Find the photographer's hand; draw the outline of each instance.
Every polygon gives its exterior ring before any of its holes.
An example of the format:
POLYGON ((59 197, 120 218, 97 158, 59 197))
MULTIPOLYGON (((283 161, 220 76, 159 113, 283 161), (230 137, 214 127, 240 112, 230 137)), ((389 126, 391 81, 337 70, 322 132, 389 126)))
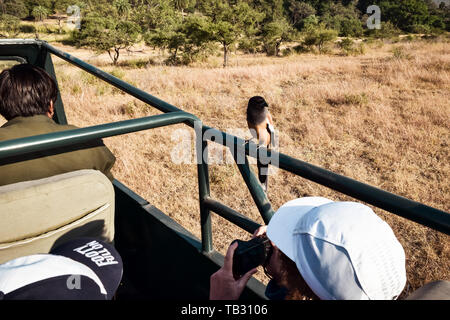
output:
POLYGON ((267 226, 262 226, 255 230, 255 231, 252 238, 255 238, 263 235, 266 234, 267 228, 267 226))
POLYGON ((225 258, 223 267, 219 269, 216 273, 212 274, 210 280, 210 300, 237 300, 240 296, 245 286, 253 274, 257 272, 257 269, 255 268, 247 272, 247 273, 237 280, 234 279, 232 269, 233 258, 234 252, 238 245, 237 243, 233 243, 228 249, 225 258))

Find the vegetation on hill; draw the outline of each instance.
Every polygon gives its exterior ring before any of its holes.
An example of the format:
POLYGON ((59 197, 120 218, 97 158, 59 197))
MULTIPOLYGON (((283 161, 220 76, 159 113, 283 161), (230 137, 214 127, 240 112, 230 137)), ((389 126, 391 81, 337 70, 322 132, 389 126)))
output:
MULTIPOLYGON (((200 58, 209 56, 219 48, 223 56, 223 66, 227 66, 230 51, 237 48, 249 53, 260 52, 276 56, 281 55, 282 44, 288 41, 296 41, 300 43, 299 50, 317 50, 324 53, 326 44, 338 37, 360 37, 364 36, 387 37, 403 32, 428 34, 450 31, 450 7, 432 0, 404 0, 400 1, 378 0, 304 0, 163 0, 42 0, 0 0, 0 33, 4 38, 18 35, 20 19, 41 21, 50 16, 58 20, 58 33, 62 32, 62 19, 70 6, 75 5, 80 9, 80 28, 73 31, 71 38, 73 44, 90 48, 100 52, 107 52, 114 64, 118 62, 121 50, 141 41, 156 48, 170 51, 170 56, 166 62, 173 64, 188 64, 200 58), (366 9, 372 5, 377 5, 381 12, 381 22, 377 28, 367 28, 367 22, 371 15, 366 9)), ((35 34, 39 37, 39 29, 35 34)))

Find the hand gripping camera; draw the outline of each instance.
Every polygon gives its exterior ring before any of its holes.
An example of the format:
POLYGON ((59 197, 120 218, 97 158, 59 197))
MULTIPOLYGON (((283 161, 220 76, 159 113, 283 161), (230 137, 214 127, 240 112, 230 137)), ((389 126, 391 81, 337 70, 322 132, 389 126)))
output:
POLYGON ((234 252, 233 261, 233 275, 235 279, 238 279, 250 270, 260 265, 265 266, 268 262, 272 253, 273 248, 269 239, 265 236, 255 238, 249 241, 235 240, 232 243, 238 242, 238 246, 234 252))

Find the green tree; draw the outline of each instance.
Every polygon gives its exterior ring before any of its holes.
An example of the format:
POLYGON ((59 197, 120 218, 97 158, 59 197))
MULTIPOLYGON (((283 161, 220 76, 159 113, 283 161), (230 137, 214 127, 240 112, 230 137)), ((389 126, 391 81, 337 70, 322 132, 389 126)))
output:
POLYGON ((73 1, 69 0, 54 0, 52 4, 52 8, 55 14, 56 15, 54 15, 58 22, 58 33, 62 34, 63 25, 63 21, 66 19, 67 15, 67 10, 70 5, 72 5, 73 1))
POLYGON ((213 39, 213 34, 211 21, 206 17, 193 15, 187 17, 178 30, 185 35, 185 41, 183 44, 183 59, 185 64, 189 64, 199 57, 207 57, 209 49, 209 45, 213 39))
POLYGON ((303 44, 309 47, 316 46, 320 53, 322 53, 326 44, 332 41, 337 37, 338 33, 336 30, 327 28, 324 23, 320 23, 319 25, 315 26, 311 25, 307 28, 305 33, 305 37, 303 41, 303 44))
POLYGON ((444 27, 442 16, 440 16, 438 12, 434 10, 437 7, 429 1, 421 0, 403 0, 399 1, 389 0, 360 0, 358 3, 358 7, 361 11, 365 10, 370 5, 374 4, 380 7, 382 15, 382 21, 390 21, 395 27, 407 32, 412 32, 418 26, 432 26, 440 28, 444 27))
POLYGON ((13 38, 17 36, 20 32, 20 19, 17 17, 12 15, 6 14, 2 14, 0 17, 0 37, 9 38, 13 38))
POLYGON ((308 17, 316 14, 316 9, 310 4, 302 1, 294 0, 289 0, 289 12, 291 24, 296 27, 300 30, 303 26, 303 20, 308 17))
POLYGON ((169 50, 170 56, 167 62, 171 64, 188 64, 194 61, 199 57, 203 56, 206 51, 208 51, 208 44, 213 40, 212 36, 211 23, 207 17, 194 15, 189 15, 184 19, 183 23, 179 23, 178 25, 159 29, 151 30, 147 32, 144 38, 146 44, 169 50))
POLYGON ((192 8, 195 6, 196 2, 196 0, 173 0, 174 8, 179 11, 181 12, 182 18, 183 20, 184 18, 185 12, 183 12, 187 9, 192 8))
POLYGON ((135 23, 131 21, 122 20, 117 17, 111 16, 106 17, 94 14, 90 14, 81 21, 81 30, 74 33, 74 38, 78 46, 85 46, 90 48, 99 53, 107 52, 113 63, 115 66, 117 64, 120 54, 120 50, 127 49, 140 40, 141 28, 135 23))
POLYGON ((233 2, 229 2, 218 0, 207 0, 199 3, 202 12, 208 17, 211 22, 212 40, 220 43, 223 51, 223 66, 226 67, 228 63, 229 52, 232 45, 244 37, 250 38, 256 35, 257 24, 265 17, 254 9, 246 2, 242 0, 237 0, 233 2))
POLYGON ((292 41, 295 33, 291 25, 287 21, 286 19, 279 19, 268 23, 263 26, 262 33, 262 40, 267 54, 272 55, 279 56, 280 49, 281 43, 288 41, 292 41))
POLYGON ((142 30, 146 31, 150 31, 158 29, 165 30, 172 30, 177 27, 181 20, 181 17, 177 13, 173 5, 169 1, 165 0, 143 0, 142 3, 137 4, 132 8, 131 19, 135 22, 140 26, 142 30))
POLYGON ((223 49, 223 67, 226 67, 228 63, 228 55, 231 44, 235 43, 238 38, 240 34, 240 30, 234 25, 227 21, 218 21, 212 26, 213 34, 213 38, 221 44, 223 49))
POLYGON ((35 7, 34 7, 32 11, 32 16, 38 21, 43 21, 49 14, 49 10, 45 7, 40 5, 35 7))
POLYGON ((401 33, 401 30, 396 27, 389 21, 385 22, 381 20, 381 28, 379 29, 368 30, 367 34, 375 38, 380 38, 382 39, 387 38, 391 38, 397 36, 401 33))
POLYGON ((37 17, 33 14, 33 10, 37 7, 39 6, 44 8, 47 9, 48 12, 50 12, 52 7, 52 0, 24 0, 24 3, 27 9, 27 16, 33 17, 37 17))
POLYGON ((364 31, 362 22, 361 18, 361 14, 356 7, 356 2, 352 1, 345 5, 341 2, 330 2, 322 5, 322 14, 321 21, 324 22, 327 28, 337 30, 340 36, 348 37, 349 36, 355 37, 356 36, 362 36, 364 31))
POLYGON ((311 28, 316 27, 319 25, 319 18, 315 15, 311 15, 304 19, 303 24, 303 29, 301 30, 307 30, 311 28))
POLYGON ((28 16, 28 10, 23 0, 2 0, 4 1, 0 1, 0 10, 1 14, 6 14, 17 17, 17 18, 22 19, 28 16))
POLYGON ((132 8, 131 5, 128 0, 114 0, 113 3, 113 5, 117 11, 118 15, 121 17, 128 19, 129 15, 130 12, 132 8))

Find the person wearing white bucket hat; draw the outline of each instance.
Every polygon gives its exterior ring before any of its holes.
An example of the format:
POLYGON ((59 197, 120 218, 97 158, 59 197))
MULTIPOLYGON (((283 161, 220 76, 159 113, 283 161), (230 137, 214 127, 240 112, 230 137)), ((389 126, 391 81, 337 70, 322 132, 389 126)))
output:
MULTIPOLYGON (((269 298, 274 297, 273 288, 277 289, 278 298, 284 298, 289 292, 300 291, 304 296, 326 300, 388 300, 397 299, 406 284, 405 253, 390 227, 367 206, 356 202, 337 202, 321 197, 306 197, 289 201, 279 208, 270 221, 267 227, 262 227, 256 231, 254 235, 259 236, 266 232, 274 250, 265 267, 272 279, 267 287, 266 294, 269 298), (285 267, 290 263, 283 263, 285 259, 296 266, 295 272, 290 268, 285 267)), ((237 245, 233 244, 228 250, 224 266, 211 277, 210 299, 237 299, 244 288, 242 280, 246 283, 255 270, 251 270, 248 275, 236 280, 227 266, 233 259, 233 254, 237 245)))

